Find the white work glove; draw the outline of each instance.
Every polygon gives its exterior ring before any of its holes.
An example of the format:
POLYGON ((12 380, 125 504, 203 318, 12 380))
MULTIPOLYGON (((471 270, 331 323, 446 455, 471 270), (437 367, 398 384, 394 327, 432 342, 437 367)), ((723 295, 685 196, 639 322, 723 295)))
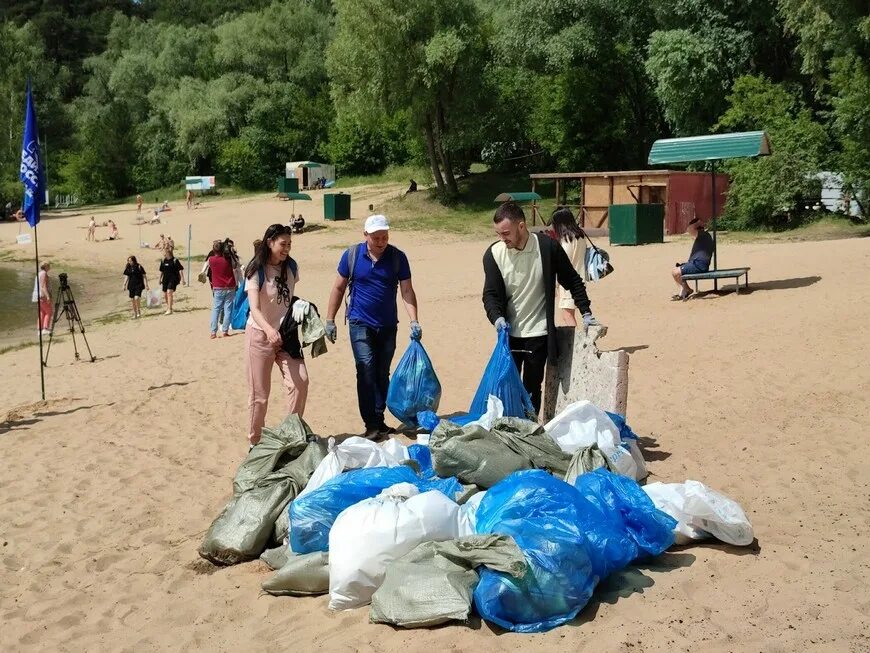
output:
POLYGON ((505 329, 509 330, 510 326, 509 325, 504 317, 500 317, 494 322, 494 326, 497 331, 500 331, 505 329))
POLYGON ((326 337, 334 344, 337 338, 337 328, 335 324, 334 320, 327 320, 324 325, 325 333, 326 337))
POLYGON ((294 303, 292 309, 292 319, 298 324, 302 324, 306 314, 311 304, 305 300, 297 299, 294 303))
POLYGON ((600 323, 596 319, 591 313, 592 312, 587 312, 582 315, 584 327, 589 328, 587 327, 594 326, 600 326, 600 323))
POLYGON ((410 335, 411 339, 419 341, 422 337, 422 328, 417 320, 415 320, 410 322, 410 335))

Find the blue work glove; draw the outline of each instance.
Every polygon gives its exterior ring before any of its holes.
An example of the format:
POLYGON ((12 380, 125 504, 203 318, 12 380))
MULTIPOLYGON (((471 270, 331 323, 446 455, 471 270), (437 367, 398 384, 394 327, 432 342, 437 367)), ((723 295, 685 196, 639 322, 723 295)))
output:
POLYGON ((509 330, 510 326, 507 322, 504 317, 500 317, 494 322, 494 326, 497 331, 505 330, 509 330))
POLYGON ((422 328, 418 321, 414 320, 410 322, 410 335, 411 339, 420 341, 422 337, 422 328))
POLYGON ((334 320, 326 320, 324 327, 326 336, 332 343, 336 343, 337 333, 337 328, 335 324, 334 320))
POLYGON ((587 327, 594 326, 600 326, 600 324, 592 314, 591 312, 587 312, 582 315, 584 327, 589 328, 587 327))

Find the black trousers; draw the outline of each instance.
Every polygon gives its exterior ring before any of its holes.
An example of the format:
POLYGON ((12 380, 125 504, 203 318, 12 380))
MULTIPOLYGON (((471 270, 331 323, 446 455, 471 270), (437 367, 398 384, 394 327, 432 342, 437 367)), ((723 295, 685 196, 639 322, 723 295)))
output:
POLYGON ((548 355, 548 341, 547 336, 542 336, 526 338, 510 336, 509 342, 515 364, 522 377, 523 384, 530 395, 536 415, 540 413, 542 393, 542 387, 548 355))

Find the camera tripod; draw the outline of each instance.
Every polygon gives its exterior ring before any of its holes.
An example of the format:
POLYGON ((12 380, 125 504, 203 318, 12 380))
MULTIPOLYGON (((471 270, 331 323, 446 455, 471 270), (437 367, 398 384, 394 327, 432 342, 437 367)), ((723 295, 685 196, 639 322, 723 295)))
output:
POLYGON ((75 360, 81 360, 76 341, 76 327, 78 327, 90 358, 90 362, 95 362, 96 358, 91 351, 85 335, 85 331, 66 273, 59 274, 60 286, 59 293, 55 302, 52 326, 47 348, 43 362, 43 366, 47 366, 48 357, 56 325, 62 315, 66 315, 74 350, 75 360))

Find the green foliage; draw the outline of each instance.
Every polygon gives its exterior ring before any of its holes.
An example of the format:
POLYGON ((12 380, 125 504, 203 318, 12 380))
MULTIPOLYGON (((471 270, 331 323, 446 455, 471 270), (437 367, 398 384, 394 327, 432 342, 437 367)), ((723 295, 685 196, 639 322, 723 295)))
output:
POLYGON ((300 0, 80 0, 22 0, 0 8, 0 117, 0 202, 21 196, 17 177, 25 80, 32 77, 52 190, 103 202, 141 190, 177 186, 187 174, 217 174, 223 183, 250 190, 270 188, 287 161, 310 158, 332 161, 341 176, 399 172, 423 181, 416 166, 426 166, 439 198, 457 207, 474 188, 462 179, 478 160, 499 171, 637 169, 643 166, 654 138, 750 128, 768 128, 775 156, 756 162, 735 163, 728 213, 732 226, 779 226, 801 218, 783 211, 814 190, 808 179, 823 168, 843 175, 849 191, 866 206, 870 190, 870 18, 861 0, 480 0, 300 0))
POLYGON ((819 186, 812 176, 822 168, 827 147, 827 135, 823 126, 814 121, 810 112, 799 104, 783 85, 774 84, 762 77, 746 76, 736 80, 731 94, 728 98, 729 107, 720 119, 718 127, 726 131, 765 130, 769 133, 772 143, 772 155, 752 160, 735 160, 727 163, 727 169, 733 178, 725 209, 725 223, 736 228, 780 228, 797 226, 802 220, 800 201, 802 197, 818 197, 819 186))

